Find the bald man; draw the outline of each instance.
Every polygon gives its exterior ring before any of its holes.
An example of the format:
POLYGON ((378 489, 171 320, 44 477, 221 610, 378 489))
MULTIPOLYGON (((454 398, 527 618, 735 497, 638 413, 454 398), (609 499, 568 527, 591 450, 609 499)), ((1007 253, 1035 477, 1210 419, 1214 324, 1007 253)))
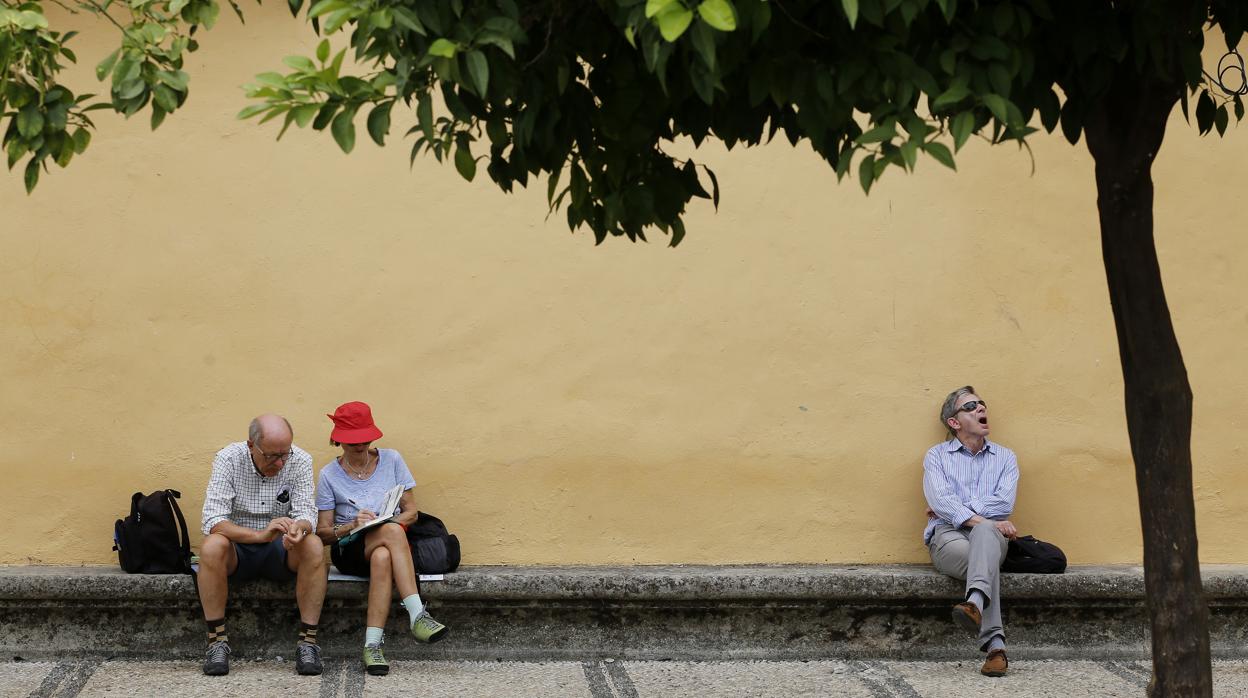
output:
POLYGON ((203 509, 202 530, 205 536, 200 554, 198 589, 208 631, 208 646, 202 670, 208 675, 228 674, 230 649, 226 630, 225 609, 229 585, 263 577, 281 582, 296 581, 296 597, 301 620, 295 655, 298 674, 319 675, 323 668, 316 635, 327 582, 322 541, 313 534, 316 516, 311 456, 293 445, 293 432, 287 419, 270 413, 255 418, 249 426, 248 441, 233 443, 220 450, 214 460, 203 509))

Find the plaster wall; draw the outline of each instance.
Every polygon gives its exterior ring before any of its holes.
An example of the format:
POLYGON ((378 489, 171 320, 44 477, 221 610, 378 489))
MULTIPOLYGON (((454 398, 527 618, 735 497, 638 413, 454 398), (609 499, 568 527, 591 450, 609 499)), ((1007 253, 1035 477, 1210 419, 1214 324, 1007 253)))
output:
MULTIPOLYGON (((315 37, 278 4, 247 8, 246 26, 225 15, 187 64, 193 79, 189 105, 152 134, 145 120, 102 117, 89 152, 24 195, 19 172, 0 180, 0 471, 6 509, 0 564, 79 564, 112 562, 111 530, 135 490, 181 489, 184 509, 196 524, 214 452, 245 437, 248 419, 270 409, 286 415, 319 468, 333 457, 326 413, 347 399, 369 401, 386 436, 379 445, 400 449, 415 473, 419 505, 449 522, 472 564, 594 564, 924 561, 920 458, 943 435, 935 412, 948 390, 972 382, 991 405, 994 438, 1017 451, 1023 471, 1016 520, 1021 530, 1061 544, 1078 563, 1138 562, 1142 550, 1117 351, 1101 262, 1091 161, 1084 148, 1044 134, 1033 139, 1035 171, 1026 152, 971 143, 956 174, 927 159, 912 177, 890 172, 868 198, 806 150, 779 142, 750 151, 705 147, 695 157, 715 169, 723 189, 722 205, 694 204, 685 242, 671 250, 657 231, 649 245, 568 233, 560 212, 545 220, 544 183, 507 197, 483 176, 471 184, 429 158, 409 167, 401 120, 386 150, 360 136, 355 154, 343 156, 326 133, 290 131, 278 144, 276 123, 238 122, 242 85, 296 51, 311 54, 315 37)), ((1248 519, 1248 476, 1244 472, 1248 259, 1239 212, 1248 141, 1234 126, 1224 140, 1201 137, 1177 115, 1155 168, 1157 238, 1170 304, 1195 394, 1193 451, 1202 561, 1248 563, 1242 542, 1248 519)), ((76 40, 82 65, 75 88, 85 92, 112 36, 96 29, 76 40)))

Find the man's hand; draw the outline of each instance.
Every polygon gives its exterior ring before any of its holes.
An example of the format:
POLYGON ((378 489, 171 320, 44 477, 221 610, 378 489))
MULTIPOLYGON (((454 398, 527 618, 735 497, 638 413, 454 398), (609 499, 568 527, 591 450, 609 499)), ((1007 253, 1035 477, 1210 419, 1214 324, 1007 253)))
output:
POLYGON ((995 521, 994 523, 997 529, 1007 538, 1012 540, 1017 538, 1018 532, 1015 526, 1012 522, 1007 520, 1003 521, 995 521))
POLYGON ((296 521, 287 517, 280 517, 271 520, 268 525, 262 532, 265 543, 273 540, 279 535, 289 534, 294 532, 299 527, 296 521))
POLYGON ((302 540, 307 534, 307 530, 296 522, 291 530, 283 534, 282 541, 283 547, 288 551, 302 540))
POLYGON ((927 506, 924 511, 925 517, 929 519, 937 517, 931 506, 927 506))

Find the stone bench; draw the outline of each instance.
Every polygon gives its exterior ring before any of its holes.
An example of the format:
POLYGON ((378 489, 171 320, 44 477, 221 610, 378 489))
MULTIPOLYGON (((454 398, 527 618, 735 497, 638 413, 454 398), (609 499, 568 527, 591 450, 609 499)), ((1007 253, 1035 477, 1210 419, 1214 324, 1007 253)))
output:
MULTIPOLYGON (((435 617, 452 627, 445 642, 421 646, 405 635, 403 610, 394 608, 387 631, 387 654, 397 658, 530 659, 609 657, 639 659, 945 658, 967 656, 974 641, 956 631, 949 619, 950 606, 961 598, 962 584, 937 574, 929 566, 766 565, 760 566, 513 567, 471 566, 421 587, 435 617)), ((38 658, 69 653, 120 657, 197 656, 203 648, 203 625, 193 581, 188 575, 128 575, 113 567, 0 567, 0 650, 8 657, 38 658)), ((1004 614, 1011 647, 1032 657, 1113 656, 1142 657, 1148 654, 1148 627, 1142 570, 1139 566, 1075 567, 1062 575, 1003 575, 1004 614)), ((240 656, 287 655, 294 644, 298 617, 291 586, 260 582, 233 589, 227 612, 232 645, 240 656)), ((1248 658, 1248 566, 1209 565, 1202 568, 1215 655, 1248 658)), ((354 655, 362 639, 367 584, 359 581, 331 581, 322 615, 321 640, 327 654, 354 655)))

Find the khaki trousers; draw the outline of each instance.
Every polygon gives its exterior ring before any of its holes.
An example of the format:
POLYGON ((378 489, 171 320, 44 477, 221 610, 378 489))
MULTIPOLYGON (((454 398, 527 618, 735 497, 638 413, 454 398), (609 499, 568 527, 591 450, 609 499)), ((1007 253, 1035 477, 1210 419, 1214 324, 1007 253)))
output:
POLYGON ((937 524, 929 544, 929 553, 936 569, 946 575, 965 581, 965 588, 968 596, 971 590, 980 590, 988 599, 982 618, 978 645, 982 651, 994 635, 1004 638, 999 595, 1000 568, 1006 553, 1008 541, 992 523, 988 522, 968 529, 956 529, 947 524, 937 524))

